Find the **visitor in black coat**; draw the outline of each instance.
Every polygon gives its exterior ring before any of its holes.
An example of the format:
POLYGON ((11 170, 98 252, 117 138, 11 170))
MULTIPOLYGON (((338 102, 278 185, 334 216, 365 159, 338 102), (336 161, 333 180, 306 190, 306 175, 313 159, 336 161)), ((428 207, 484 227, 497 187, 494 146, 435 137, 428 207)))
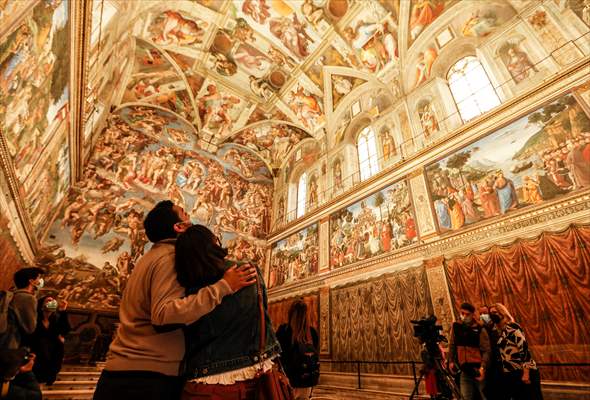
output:
POLYGON ((38 381, 50 385, 54 383, 62 365, 64 354, 64 347, 65 337, 71 329, 69 323, 65 310, 67 306, 66 301, 59 304, 57 300, 50 296, 45 296, 38 300, 38 319, 36 329, 31 337, 31 348, 36 357, 33 371, 38 381))
POLYGON ((306 400, 311 399, 312 387, 318 384, 319 376, 319 354, 318 350, 319 342, 318 332, 309 324, 309 315, 307 305, 302 299, 298 299, 291 305, 288 316, 289 322, 280 326, 277 331, 276 335, 282 350, 280 358, 281 363, 290 382, 294 390, 294 396, 295 400, 306 400))

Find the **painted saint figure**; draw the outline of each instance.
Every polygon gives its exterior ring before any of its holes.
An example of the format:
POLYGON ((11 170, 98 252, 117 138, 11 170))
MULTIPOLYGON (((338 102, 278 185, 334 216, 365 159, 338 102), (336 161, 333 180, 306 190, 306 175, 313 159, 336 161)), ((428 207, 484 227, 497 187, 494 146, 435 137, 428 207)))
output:
POLYGON ((382 148, 383 152, 383 157, 385 161, 388 161, 394 157, 397 153, 397 152, 394 140, 391 135, 389 129, 385 128, 387 129, 382 130, 381 135, 382 148))
POLYGON ((532 76, 537 70, 525 52, 514 46, 508 49, 507 54, 508 58, 505 63, 507 68, 515 82, 519 83, 532 76))
POLYGON ((502 172, 500 171, 497 176, 494 183, 494 188, 496 191, 498 197, 500 208, 500 212, 503 214, 510 210, 518 208, 518 200, 513 182, 509 179, 504 177, 502 172))
POLYGON ((439 130, 439 126, 431 102, 425 102, 421 109, 419 106, 419 111, 418 113, 423 130, 424 138, 428 139, 431 136, 439 130))
POLYGON ((311 42, 311 38, 305 30, 305 25, 298 20, 297 16, 294 12, 291 18, 286 17, 276 18, 272 18, 269 22, 269 26, 270 32, 282 42, 284 46, 296 56, 300 58, 306 57, 309 53, 309 42, 311 42))
POLYGON ((417 0, 413 3, 410 19, 410 35, 412 40, 415 40, 424 29, 427 26, 431 23, 444 11, 445 5, 443 0, 417 0))

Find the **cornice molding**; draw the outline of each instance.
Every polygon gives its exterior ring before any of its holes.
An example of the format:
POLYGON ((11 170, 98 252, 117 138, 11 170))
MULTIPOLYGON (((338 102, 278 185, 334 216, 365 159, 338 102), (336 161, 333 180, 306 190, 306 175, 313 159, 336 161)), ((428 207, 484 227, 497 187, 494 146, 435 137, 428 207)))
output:
POLYGON ((291 296, 295 293, 311 291, 319 287, 328 285, 334 286, 349 278, 357 281, 364 280, 376 273, 388 273, 420 263, 427 259, 463 255, 475 251, 482 251, 494 245, 510 243, 519 238, 534 237, 545 231, 557 231, 562 230, 571 224, 590 224, 590 188, 564 200, 555 201, 532 208, 519 213, 456 233, 451 233, 430 242, 425 242, 335 269, 320 274, 292 284, 269 290, 269 299, 274 300, 291 296))
POLYGON ((12 200, 15 209, 8 207, 12 221, 18 220, 20 228, 15 227, 15 232, 11 232, 25 260, 29 254, 36 253, 38 245, 30 218, 28 214, 23 200, 24 192, 21 188, 16 173, 12 158, 10 155, 6 141, 6 137, 3 131, 3 127, 0 127, 0 166, 3 171, 9 193, 5 194, 6 198, 12 200))

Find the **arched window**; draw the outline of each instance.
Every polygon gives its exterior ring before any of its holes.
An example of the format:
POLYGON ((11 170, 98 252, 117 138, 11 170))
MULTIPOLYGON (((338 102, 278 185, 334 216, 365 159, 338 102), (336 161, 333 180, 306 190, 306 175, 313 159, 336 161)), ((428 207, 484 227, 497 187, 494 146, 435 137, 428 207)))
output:
POLYGON ((306 210, 307 181, 307 173, 303 173, 300 177, 298 182, 297 193, 296 218, 298 218, 304 215, 306 210))
POLYGON ((365 180, 379 172, 377 149, 375 134, 371 127, 365 127, 357 138, 357 147, 361 180, 365 180))
POLYGON ((462 120, 466 122, 478 116, 500 104, 500 100, 491 83, 483 67, 476 56, 467 56, 456 62, 450 69, 447 75, 449 86, 460 113, 462 120))

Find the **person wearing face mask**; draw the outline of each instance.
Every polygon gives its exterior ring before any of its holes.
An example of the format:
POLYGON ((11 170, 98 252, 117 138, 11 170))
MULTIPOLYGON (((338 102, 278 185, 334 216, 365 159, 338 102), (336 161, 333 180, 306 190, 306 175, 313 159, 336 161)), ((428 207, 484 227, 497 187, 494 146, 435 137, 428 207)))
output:
POLYGON ((477 393, 482 400, 487 400, 484 393, 485 383, 485 377, 489 362, 491 353, 489 337, 486 330, 474 319, 475 307, 469 303, 463 303, 460 307, 460 321, 454 322, 452 326, 449 344, 449 369, 453 372, 458 369, 460 372, 460 387, 462 396, 464 400, 468 400, 477 399, 477 393))
POLYGON ((6 347, 13 349, 28 345, 29 336, 35 331, 37 322, 37 303, 36 294, 44 285, 43 276, 44 272, 41 268, 33 267, 19 269, 14 275, 14 285, 16 289, 11 303, 10 308, 15 318, 16 326, 18 327, 6 347))
POLYGON ((491 319, 488 306, 482 304, 479 308, 479 319, 482 326, 488 334, 490 340, 491 356, 485 376, 485 385, 484 392, 487 399, 500 399, 500 394, 498 391, 502 373, 500 355, 497 346, 498 332, 495 328, 495 324, 491 319))
POLYGON ((38 314, 37 327, 31 338, 31 349, 36 355, 36 360, 33 371, 38 381, 50 385, 54 383, 58 374, 61 369, 64 353, 64 347, 65 337, 71 329, 66 312, 67 303, 63 302, 60 305, 57 300, 51 296, 44 296, 38 300, 38 314))
POLYGON ((36 357, 34 353, 29 353, 27 348, 30 344, 30 335, 35 331, 37 323, 37 304, 36 295, 38 290, 43 287, 43 270, 36 267, 29 267, 18 270, 13 277, 15 289, 9 307, 9 330, 0 337, 0 346, 2 350, 21 350, 27 354, 27 367, 20 368, 16 376, 11 380, 7 398, 12 399, 24 398, 33 400, 42 399, 41 390, 32 369, 36 357))
POLYGON ((499 331, 499 335, 497 343, 498 349, 501 356, 502 374, 501 388, 503 392, 503 396, 498 398, 517 400, 543 400, 542 396, 539 371, 529 349, 523 330, 516 322, 506 307, 500 303, 496 303, 490 306, 490 317, 499 331))

